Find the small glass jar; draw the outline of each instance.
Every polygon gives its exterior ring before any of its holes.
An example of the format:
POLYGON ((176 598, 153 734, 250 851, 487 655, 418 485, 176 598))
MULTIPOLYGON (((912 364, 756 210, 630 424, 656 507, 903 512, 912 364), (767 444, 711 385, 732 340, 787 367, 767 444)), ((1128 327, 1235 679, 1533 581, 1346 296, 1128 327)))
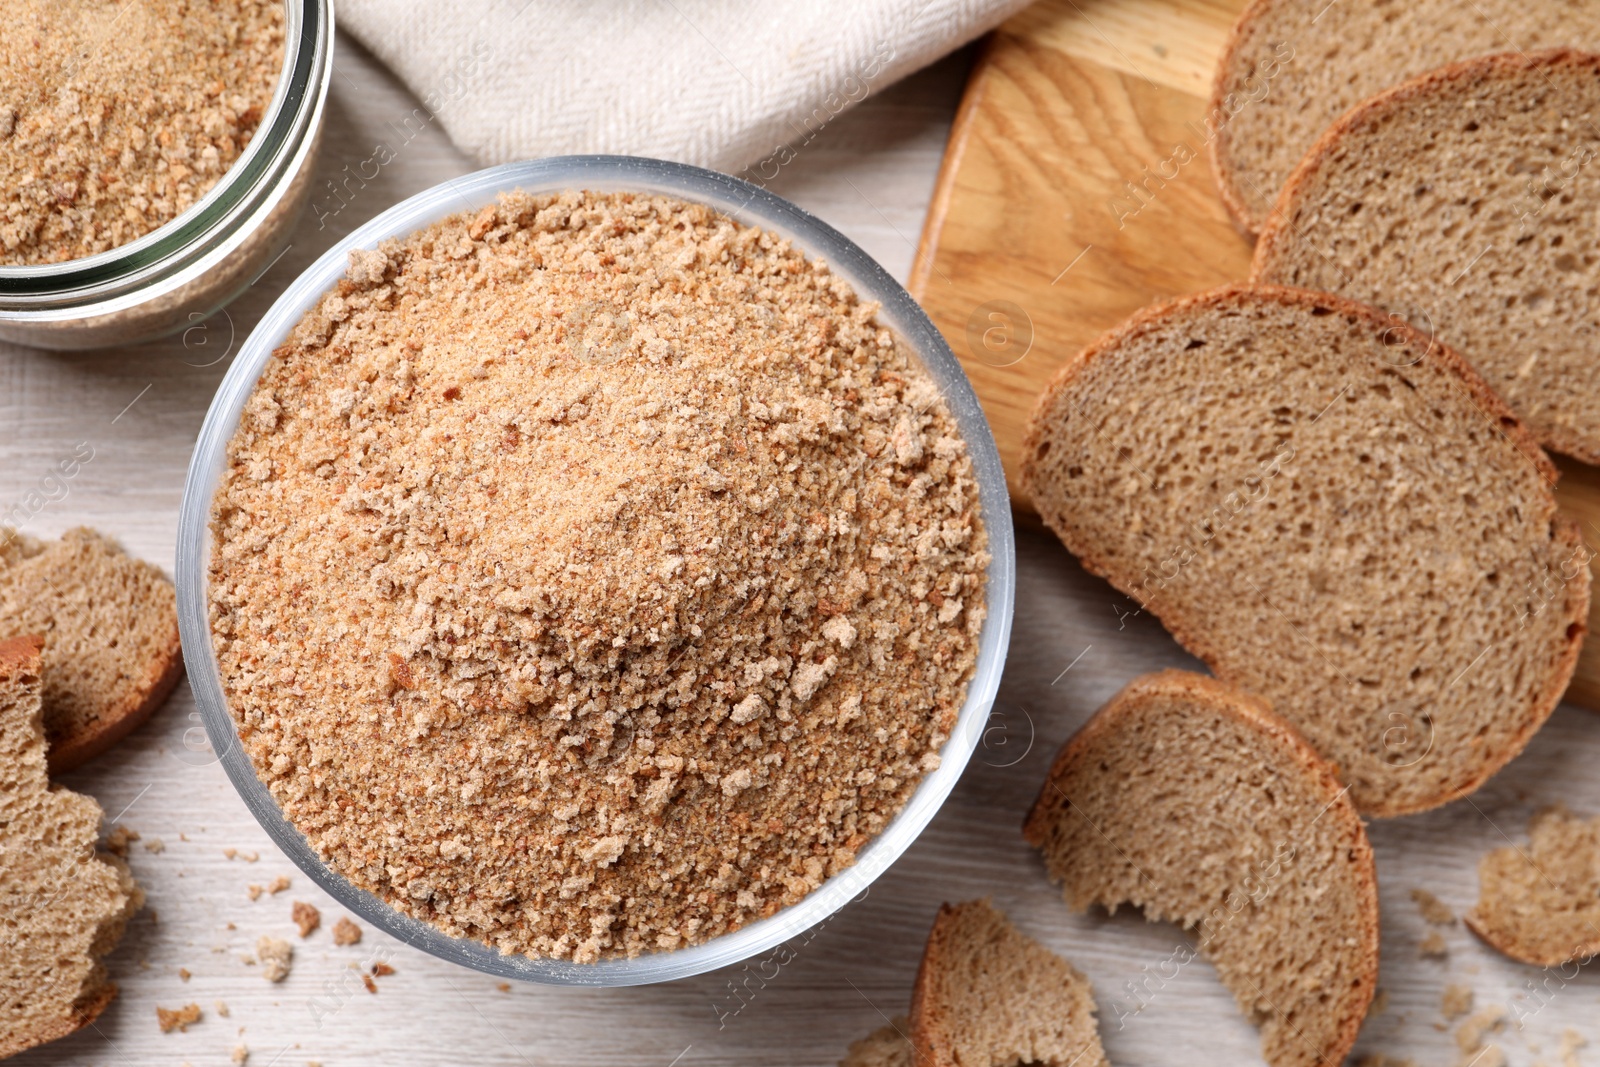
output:
POLYGON ((200 201, 176 218, 131 243, 91 256, 49 265, 0 267, 0 339, 46 349, 77 350, 136 343, 174 332, 202 320, 237 296, 283 251, 311 188, 332 59, 334 31, 330 0, 285 0, 285 62, 270 106, 246 150, 200 201))

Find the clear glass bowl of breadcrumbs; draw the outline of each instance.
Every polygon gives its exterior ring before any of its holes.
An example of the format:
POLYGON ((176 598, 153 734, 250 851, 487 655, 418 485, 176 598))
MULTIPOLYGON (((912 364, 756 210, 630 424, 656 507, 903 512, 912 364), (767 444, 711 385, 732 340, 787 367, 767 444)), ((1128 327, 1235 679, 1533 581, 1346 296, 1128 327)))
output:
POLYGON ((711 171, 647 159, 590 156, 556 158, 501 166, 443 184, 397 205, 347 237, 314 264, 277 301, 244 345, 212 403, 193 455, 182 504, 176 568, 181 631, 189 676, 211 746, 253 814, 288 857, 346 908, 408 944, 435 956, 503 978, 567 985, 620 986, 666 981, 714 970, 769 951, 800 936, 860 894, 914 841, 945 800, 980 740, 998 688, 1010 631, 1014 597, 1015 551, 1007 492, 999 454, 975 394, 942 336, 906 291, 854 243, 800 208, 748 183, 711 171), (502 953, 478 940, 449 935, 428 923, 403 914, 328 868, 284 814, 244 753, 226 698, 207 613, 212 503, 227 468, 227 449, 267 359, 308 311, 345 276, 352 250, 373 250, 383 240, 408 236, 445 217, 479 211, 513 189, 535 195, 576 191, 656 194, 706 206, 790 240, 809 259, 821 259, 864 300, 882 305, 876 321, 892 330, 938 386, 968 449, 991 560, 985 573, 985 609, 974 672, 955 726, 940 752, 939 766, 924 776, 906 803, 879 834, 860 848, 855 861, 806 895, 770 915, 692 946, 584 962, 502 953))
POLYGON ((283 64, 272 96, 249 143, 204 196, 175 217, 138 238, 95 254, 45 264, 0 266, 0 340, 52 350, 82 350, 138 343, 194 326, 237 297, 283 253, 312 187, 334 48, 332 0, 283 0, 283 64))

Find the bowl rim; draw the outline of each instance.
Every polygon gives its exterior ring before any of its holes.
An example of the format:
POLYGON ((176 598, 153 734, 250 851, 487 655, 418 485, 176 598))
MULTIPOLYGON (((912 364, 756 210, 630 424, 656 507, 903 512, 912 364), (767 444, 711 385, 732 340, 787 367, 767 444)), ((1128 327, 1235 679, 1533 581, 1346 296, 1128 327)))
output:
POLYGON ((259 321, 237 354, 209 406, 189 465, 180 510, 175 566, 178 614, 185 663, 212 757, 219 760, 247 807, 277 845, 304 873, 350 911, 399 940, 434 956, 502 978, 561 985, 622 986, 674 980, 734 964, 779 946, 819 924, 865 889, 917 839, 951 792, 981 738, 996 696, 1009 642, 1015 594, 1015 546, 1009 500, 999 453, 976 395, 944 338, 907 291, 855 243, 805 210, 749 182, 702 168, 640 157, 591 155, 556 157, 505 164, 442 183, 394 205, 335 244, 292 283, 259 321), (880 301, 879 319, 898 335, 937 383, 970 451, 991 558, 985 577, 986 617, 979 638, 978 658, 958 720, 940 752, 941 766, 925 775, 899 812, 858 854, 855 862, 795 903, 743 927, 689 947, 586 963, 506 954, 471 937, 453 937, 425 921, 402 914, 329 868, 281 810, 243 751, 225 699, 210 631, 207 590, 211 503, 239 417, 268 359, 304 313, 345 274, 349 252, 412 233, 434 221, 494 203, 501 193, 518 190, 536 194, 580 189, 665 195, 704 204, 740 222, 777 233, 848 281, 862 300, 880 301))

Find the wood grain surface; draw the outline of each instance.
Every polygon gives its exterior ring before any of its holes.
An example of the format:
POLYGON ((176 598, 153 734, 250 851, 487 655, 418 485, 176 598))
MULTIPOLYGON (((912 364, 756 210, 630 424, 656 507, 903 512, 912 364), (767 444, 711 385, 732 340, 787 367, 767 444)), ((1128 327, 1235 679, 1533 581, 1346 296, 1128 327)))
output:
MULTIPOLYGON (((150 900, 108 965, 122 992, 92 1029, 9 1061, 21 1067, 226 1067, 236 1045, 247 1047, 250 1067, 485 1065, 489 1067, 734 1067, 835 1064, 849 1042, 906 1008, 924 936, 940 902, 990 895, 1026 932, 1072 959, 1095 983, 1110 1060, 1119 1066, 1260 1064, 1256 1034, 1205 962, 1164 970, 1187 934, 1123 911, 1113 918, 1069 914, 1018 829, 1056 747, 1133 675, 1166 666, 1196 666, 1149 617, 1127 617, 1120 596, 1082 571, 1049 535, 1025 529, 1019 537, 1019 594, 1013 644, 991 730, 949 802, 909 852, 859 901, 776 955, 672 985, 607 991, 511 986, 430 958, 369 930, 357 947, 334 947, 327 930, 342 913, 270 846, 206 748, 187 686, 115 752, 64 779, 100 801, 108 816, 143 833, 128 857, 150 900), (245 960, 263 933, 295 943, 293 973, 276 986, 245 960), (160 1034, 154 1010, 194 1002, 206 1017, 185 1033, 160 1034), (289 916, 294 899, 321 906, 324 928, 301 942, 289 916), (350 967, 393 966, 369 994, 350 967), (289 890, 252 901, 246 887, 289 877, 289 890)), ((42 537, 88 522, 122 538, 133 552, 170 569, 183 474, 198 427, 232 350, 276 296, 332 241, 402 197, 474 168, 429 126, 375 179, 320 226, 308 216, 287 256, 223 316, 166 343, 67 357, 0 346, 0 505, 9 509, 82 440, 95 446, 95 459, 25 525, 42 537)), ((1600 973, 1546 974, 1502 960, 1456 925, 1441 928, 1449 957, 1423 960, 1417 946, 1429 931, 1408 893, 1427 886, 1459 914, 1476 898, 1475 857, 1521 835, 1534 807, 1562 798, 1577 810, 1600 811, 1595 723, 1588 713, 1562 708, 1525 755, 1469 802, 1372 828, 1381 873, 1386 1009, 1369 1020, 1359 1049, 1446 1066, 1460 1059, 1438 1004, 1447 982, 1471 985, 1480 1003, 1522 1012, 1523 1025, 1492 1036, 1520 1067, 1540 1060, 1556 1067, 1562 1032, 1576 1026, 1599 1040, 1600 973)), ((959 57, 884 92, 827 126, 770 185, 850 235, 898 277, 906 277, 967 68, 959 57)), ((361 50, 340 39, 322 176, 337 179, 418 105, 361 50)), ((1163 42, 1172 54, 1195 46, 1177 35, 1163 42)))
MULTIPOLYGON (((977 63, 956 121, 909 285, 957 352, 984 403, 1011 481, 1015 506, 1028 513, 1032 505, 1015 491, 1021 443, 1034 401, 1059 367, 1098 336, 1148 304, 1246 278, 1253 245, 1232 226, 1212 178, 1206 121, 1214 63, 1243 0, 1041 0, 995 32, 977 63)), ((1565 460, 1557 498, 1583 521, 1589 547, 1600 550, 1600 473, 1565 460)), ((1566 699, 1600 711, 1600 640, 1586 645, 1566 699)), ((1600 629, 1600 596, 1591 607, 1590 632, 1600 629)))

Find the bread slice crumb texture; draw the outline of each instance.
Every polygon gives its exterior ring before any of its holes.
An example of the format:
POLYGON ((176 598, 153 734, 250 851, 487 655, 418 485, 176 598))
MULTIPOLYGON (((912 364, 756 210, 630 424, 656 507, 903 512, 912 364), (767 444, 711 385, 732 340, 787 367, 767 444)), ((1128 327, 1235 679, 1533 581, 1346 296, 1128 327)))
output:
POLYGON ((1376 989, 1379 935, 1374 859, 1361 820, 1332 770, 1266 703, 1204 676, 1171 670, 1137 679, 1110 701, 1062 748, 1023 829, 1074 910, 1139 906, 1148 920, 1173 922, 1194 931, 1198 952, 1208 957, 1244 1012, 1261 1030, 1263 1055, 1275 1067, 1341 1063, 1354 1041, 1376 989))
POLYGON ((1529 844, 1496 849, 1483 857, 1479 864, 1480 898, 1466 918, 1467 926, 1502 953, 1523 962, 1547 967, 1600 956, 1600 817, 1583 819, 1558 806, 1538 813, 1529 824, 1529 844))
POLYGON ((173 585, 158 567, 127 555, 115 541, 87 527, 70 530, 58 541, 43 541, 0 527, 0 636, 34 632, 43 635, 43 713, 52 773, 69 770, 104 752, 145 720, 168 696, 183 673, 173 585))
POLYGON ((1590 0, 1540 0, 1533 4, 1509 0, 1339 0, 1256 0, 1241 14, 1217 67, 1210 117, 1213 159, 1220 189, 1237 222, 1250 233, 1260 232, 1286 179, 1324 130, 1352 106, 1409 78, 1453 62, 1512 49, 1528 51, 1564 46, 1600 48, 1600 8, 1590 0))
POLYGON ((119 941, 127 919, 143 904, 143 895, 122 861, 95 851, 102 813, 95 800, 48 784, 46 746, 41 720, 41 641, 36 635, 0 641, 0 916, 6 931, 0 939, 0 1059, 71 1033, 93 1021, 117 992, 100 961, 119 941))
POLYGON ((1017 930, 1002 913, 985 900, 941 907, 928 939, 915 985, 911 1014, 911 1039, 916 1061, 938 1067, 1011 1067, 1018 1064, 1039 1064, 1048 1067, 1102 1067, 1107 1063, 1098 1034, 1092 989, 1087 979, 1064 960, 1017 930))
POLYGON ((1039 401, 1024 446, 1022 481, 1043 519, 1085 564, 1151 611, 1220 677, 1265 698, 1335 765, 1362 810, 1382 817, 1424 810, 1471 792, 1517 753, 1553 710, 1574 669, 1589 599, 1588 555, 1575 523, 1555 509, 1553 466, 1508 409, 1455 352, 1382 313, 1337 297, 1274 287, 1231 286, 1150 309, 1094 344, 1060 373, 1039 401))
POLYGON ((1258 281, 1338 292, 1395 313, 1460 350, 1548 448, 1594 463, 1600 462, 1600 391, 1593 386, 1600 359, 1596 336, 1600 265, 1591 236, 1600 226, 1600 205, 1588 167, 1600 152, 1600 57, 1567 51, 1489 56, 1429 73, 1364 103, 1331 127, 1291 178, 1256 251, 1252 277, 1258 281))

